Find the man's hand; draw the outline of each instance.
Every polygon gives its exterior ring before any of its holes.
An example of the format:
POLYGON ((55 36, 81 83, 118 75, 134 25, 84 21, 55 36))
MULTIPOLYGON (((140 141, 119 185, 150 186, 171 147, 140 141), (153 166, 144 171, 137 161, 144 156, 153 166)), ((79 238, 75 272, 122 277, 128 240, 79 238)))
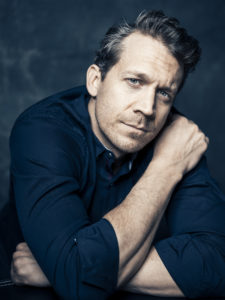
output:
POLYGON ((201 157, 207 149, 209 140, 199 128, 196 124, 186 118, 182 116, 177 114, 173 114, 170 121, 171 121, 162 131, 157 139, 156 144, 154 151, 153 162, 158 162, 162 169, 171 168, 180 173, 181 176, 192 169, 199 161, 201 157))
POLYGON ((46 287, 50 286, 50 284, 48 280, 38 264, 26 243, 21 243, 17 245, 16 250, 13 254, 13 256, 11 266, 11 278, 13 282, 17 285, 27 285, 39 287, 46 287))

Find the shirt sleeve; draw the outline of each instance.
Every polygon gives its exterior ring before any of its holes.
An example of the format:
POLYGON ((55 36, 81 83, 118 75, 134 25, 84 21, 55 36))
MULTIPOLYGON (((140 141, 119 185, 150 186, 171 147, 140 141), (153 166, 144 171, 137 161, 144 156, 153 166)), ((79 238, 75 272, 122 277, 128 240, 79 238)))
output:
POLYGON ((190 298, 205 297, 218 297, 225 296, 225 218, 225 197, 215 182, 211 177, 208 171, 205 156, 195 169, 185 176, 184 180, 179 184, 174 193, 169 205, 166 213, 169 230, 171 236, 156 243, 155 247, 162 261, 174 280, 186 296, 190 298))
POLYGON ((55 120, 36 117, 19 120, 12 131, 10 142, 11 154, 11 169, 13 181, 13 187, 20 225, 25 239, 52 285, 62 299, 106 299, 115 289, 117 281, 119 254, 117 239, 113 228, 107 220, 102 219, 92 225, 88 216, 86 208, 79 194, 82 176, 82 166, 81 161, 85 159, 85 147, 82 135, 70 132, 55 120))

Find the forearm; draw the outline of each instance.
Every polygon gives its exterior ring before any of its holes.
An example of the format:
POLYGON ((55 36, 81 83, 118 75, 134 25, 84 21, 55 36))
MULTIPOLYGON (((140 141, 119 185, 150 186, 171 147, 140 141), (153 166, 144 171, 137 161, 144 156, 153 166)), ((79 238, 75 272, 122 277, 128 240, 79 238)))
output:
POLYGON ((143 263, 150 249, 153 238, 170 198, 172 192, 178 181, 181 179, 179 175, 171 169, 163 170, 159 164, 152 162, 142 177, 121 204, 104 216, 111 223, 114 228, 118 241, 120 255, 118 281, 118 286, 120 286, 128 280, 136 273, 143 263))
POLYGON ((155 248, 152 247, 145 261, 142 266, 139 270, 130 280, 127 284, 121 287, 121 289, 126 290, 132 292, 147 294, 157 296, 171 297, 169 296, 178 297, 184 297, 184 295, 172 278, 171 276, 162 262, 155 248))

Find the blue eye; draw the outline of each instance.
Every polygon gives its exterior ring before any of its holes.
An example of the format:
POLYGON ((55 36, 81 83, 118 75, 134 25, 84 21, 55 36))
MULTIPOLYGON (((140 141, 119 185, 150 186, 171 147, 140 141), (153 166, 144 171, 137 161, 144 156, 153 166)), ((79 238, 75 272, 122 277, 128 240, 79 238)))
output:
POLYGON ((127 78, 127 80, 129 83, 130 84, 133 86, 137 86, 141 85, 141 80, 134 78, 127 78))
POLYGON ((163 90, 158 90, 159 95, 160 94, 164 97, 165 97, 169 98, 169 94, 163 90))
POLYGON ((168 93, 164 90, 158 90, 157 92, 159 96, 159 100, 160 98, 163 102, 167 103, 171 103, 173 99, 173 97, 168 93))

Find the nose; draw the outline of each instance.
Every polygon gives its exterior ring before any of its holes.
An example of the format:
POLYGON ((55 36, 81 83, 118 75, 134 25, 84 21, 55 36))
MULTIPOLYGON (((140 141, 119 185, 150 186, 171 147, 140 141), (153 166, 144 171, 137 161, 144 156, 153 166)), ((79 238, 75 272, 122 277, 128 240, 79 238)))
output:
POLYGON ((134 109, 135 112, 140 112, 146 116, 147 117, 155 117, 156 103, 155 99, 156 100, 155 90, 156 89, 152 88, 147 91, 146 91, 141 95, 139 95, 139 97, 136 102, 134 109))

